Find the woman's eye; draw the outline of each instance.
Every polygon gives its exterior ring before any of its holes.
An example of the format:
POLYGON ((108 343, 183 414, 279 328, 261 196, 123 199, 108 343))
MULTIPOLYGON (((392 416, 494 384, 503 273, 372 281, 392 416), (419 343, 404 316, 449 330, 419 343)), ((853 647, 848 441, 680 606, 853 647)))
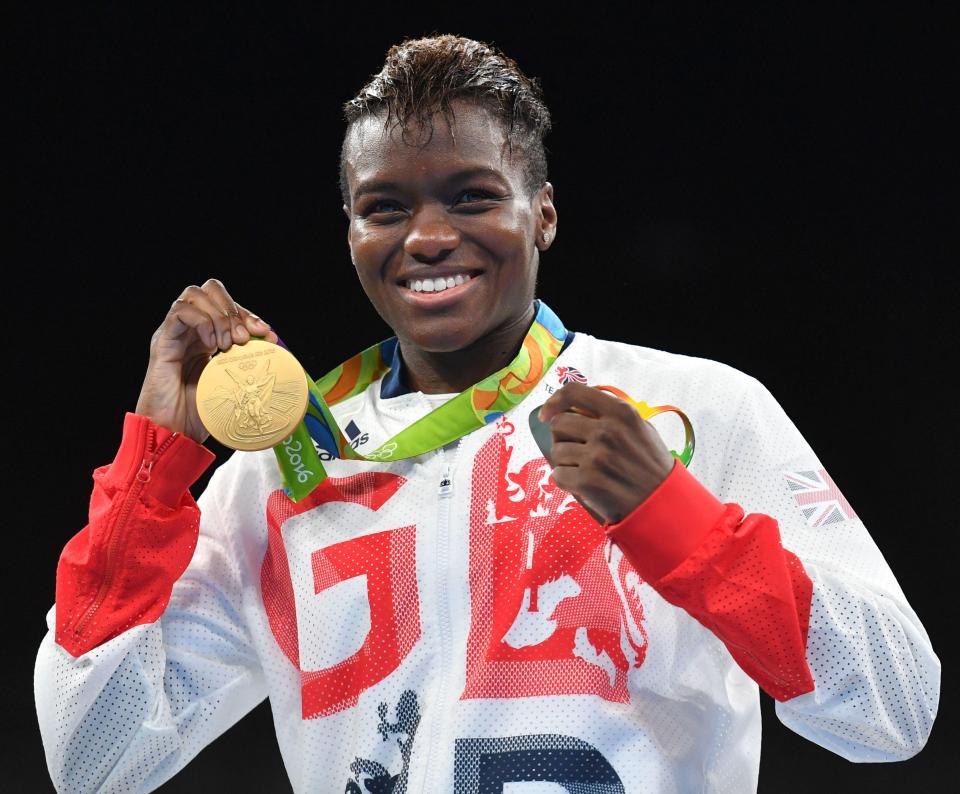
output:
MULTIPOLYGON (((480 197, 480 201, 491 197, 491 194, 483 190, 477 189, 469 189, 464 191, 460 195, 461 198, 471 196, 471 195, 480 197)), ((467 203, 475 203, 468 200, 467 203)))
POLYGON ((391 212, 390 207, 396 208, 400 206, 396 202, 389 200, 383 200, 375 203, 370 206, 367 211, 369 214, 381 212, 391 212), (385 206, 388 209, 384 209, 385 206))
MULTIPOLYGON (((363 213, 364 216, 380 214, 388 214, 403 210, 401 206, 397 201, 384 199, 377 201, 369 205, 363 213)), ((493 198, 493 195, 487 191, 480 189, 468 189, 461 192, 457 198, 459 203, 471 204, 481 202, 493 198)))

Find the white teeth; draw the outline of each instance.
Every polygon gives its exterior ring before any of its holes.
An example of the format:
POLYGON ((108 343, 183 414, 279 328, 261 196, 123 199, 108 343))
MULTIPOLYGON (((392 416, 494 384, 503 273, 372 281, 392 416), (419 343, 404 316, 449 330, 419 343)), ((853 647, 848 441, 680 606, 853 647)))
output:
POLYGON ((467 274, 459 274, 455 277, 442 277, 434 279, 415 280, 406 282, 407 289, 417 292, 440 292, 453 287, 458 286, 470 280, 471 276, 467 274))

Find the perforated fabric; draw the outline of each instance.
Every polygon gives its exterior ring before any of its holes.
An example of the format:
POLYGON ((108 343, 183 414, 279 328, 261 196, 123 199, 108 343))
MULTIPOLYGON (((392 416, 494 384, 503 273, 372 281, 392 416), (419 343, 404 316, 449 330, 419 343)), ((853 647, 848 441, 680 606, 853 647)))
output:
MULTIPOLYGON (((854 761, 908 758, 924 745, 938 706, 940 665, 924 630, 860 519, 772 396, 755 380, 717 363, 597 339, 580 332, 529 398, 501 419, 434 453, 392 463, 328 461, 329 480, 298 505, 284 497, 273 452, 234 454, 218 468, 199 500, 199 529, 186 488, 197 476, 204 450, 181 436, 154 464, 148 490, 132 490, 154 426, 145 417, 127 416, 118 461, 95 478, 90 523, 65 549, 35 675, 37 710, 50 773, 59 791, 149 791, 161 784, 265 697, 270 697, 281 752, 295 791, 367 792, 390 785, 400 792, 530 790, 581 792, 742 792, 756 789, 760 746, 758 685, 775 691, 767 660, 782 657, 785 671, 807 671, 807 694, 778 691, 777 715, 794 731, 854 761), (653 523, 630 525, 608 550, 605 533, 558 487, 528 430, 527 418, 572 371, 592 385, 612 384, 651 404, 679 405, 694 422, 698 446, 688 474, 724 508, 706 529, 691 489, 689 508, 656 516, 695 546, 679 560, 643 535, 653 523), (765 551, 730 558, 721 578, 704 576, 705 561, 721 560, 739 535, 765 551), (755 591, 788 593, 787 606, 742 598, 755 591), (162 525, 163 544, 141 546, 162 525), (77 633, 77 620, 99 604, 77 633)), ((375 386, 333 409, 360 451, 373 448, 433 407, 419 392, 381 399, 375 386)), ((670 447, 681 448, 682 428, 665 415, 652 420, 670 447)))
POLYGON ((770 516, 755 513, 746 518, 740 505, 723 505, 696 481, 678 461, 672 472, 649 498, 620 523, 606 528, 609 535, 619 544, 635 570, 664 598, 691 614, 721 640, 742 669, 772 696, 781 702, 813 690, 814 684, 805 655, 812 584, 797 556, 782 548, 776 521, 770 516), (671 565, 671 544, 688 534, 671 565), (679 514, 689 516, 680 532, 674 517, 679 514), (660 554, 646 553, 654 546, 660 554), (703 531, 695 531, 700 521, 703 531))
POLYGON ((200 512, 188 489, 215 457, 209 450, 131 413, 125 420, 125 441, 112 464, 95 470, 88 526, 68 542, 59 560, 57 575, 57 600, 68 608, 59 611, 56 641, 76 656, 135 625, 153 622, 163 613, 173 584, 191 561, 199 530, 200 512))

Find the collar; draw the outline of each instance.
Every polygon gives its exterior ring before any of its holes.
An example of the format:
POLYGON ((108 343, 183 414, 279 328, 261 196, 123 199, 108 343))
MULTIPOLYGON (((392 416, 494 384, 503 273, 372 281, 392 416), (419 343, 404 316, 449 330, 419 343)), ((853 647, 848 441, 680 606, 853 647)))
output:
MULTIPOLYGON (((395 342, 392 346, 392 352, 389 372, 380 379, 380 399, 386 399, 410 393, 412 390, 405 385, 403 377, 403 366, 399 343, 395 342)), ((561 354, 573 340, 576 332, 568 330, 561 349, 561 354)), ((535 301, 535 309, 539 309, 538 301, 535 301)))

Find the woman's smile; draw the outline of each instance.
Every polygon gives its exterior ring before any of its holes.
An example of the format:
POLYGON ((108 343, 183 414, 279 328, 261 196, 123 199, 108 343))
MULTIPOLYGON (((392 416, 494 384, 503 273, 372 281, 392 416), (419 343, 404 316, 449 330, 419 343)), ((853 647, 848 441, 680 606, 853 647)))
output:
POLYGON ((451 122, 436 114, 428 143, 413 147, 394 128, 385 129, 381 117, 368 117, 355 124, 347 138, 345 166, 350 192, 348 240, 354 265, 369 300, 398 336, 405 359, 416 349, 425 353, 446 353, 484 346, 484 338, 517 333, 518 325, 532 321, 532 309, 543 227, 556 225, 549 182, 531 196, 524 186, 523 157, 506 154, 506 132, 488 109, 471 101, 455 100, 451 122))
POLYGON ((477 288, 477 283, 483 276, 481 271, 473 271, 473 273, 459 273, 455 276, 447 275, 440 275, 402 281, 401 291, 406 300, 410 301, 412 305, 426 309, 432 309, 449 308, 469 295, 471 291, 477 288))

